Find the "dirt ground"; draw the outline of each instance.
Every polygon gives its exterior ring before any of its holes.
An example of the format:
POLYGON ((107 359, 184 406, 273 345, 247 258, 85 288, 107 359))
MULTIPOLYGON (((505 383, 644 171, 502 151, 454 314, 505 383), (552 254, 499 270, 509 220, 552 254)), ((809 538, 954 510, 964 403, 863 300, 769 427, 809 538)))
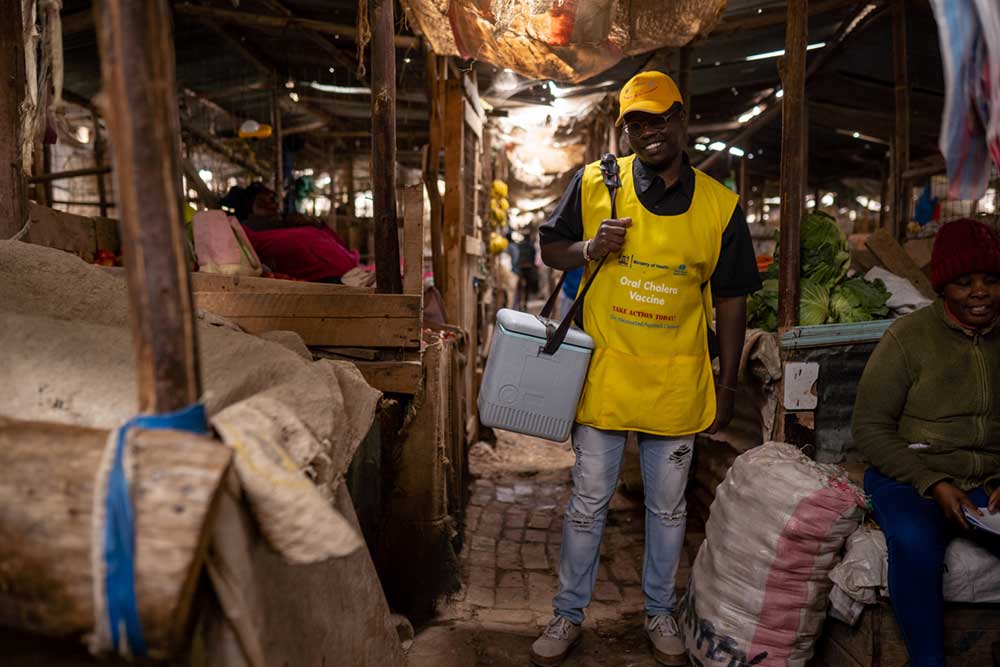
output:
MULTIPOLYGON (((495 447, 479 442, 470 451, 470 465, 475 478, 461 559, 462 590, 439 603, 437 618, 420 629, 408 653, 409 667, 500 667, 529 664, 529 647, 552 614, 551 599, 555 593, 563 513, 571 492, 571 470, 575 459, 569 445, 501 432, 495 447)), ((582 641, 564 664, 568 667, 651 667, 655 665, 642 626, 644 615, 640 579, 643 549, 644 519, 641 495, 620 491, 613 498, 605 529, 601 563, 593 602, 587 612, 582 641)), ((678 576, 678 596, 683 593, 700 535, 691 529, 678 576)), ((638 464, 627 454, 623 478, 628 478, 638 464)))

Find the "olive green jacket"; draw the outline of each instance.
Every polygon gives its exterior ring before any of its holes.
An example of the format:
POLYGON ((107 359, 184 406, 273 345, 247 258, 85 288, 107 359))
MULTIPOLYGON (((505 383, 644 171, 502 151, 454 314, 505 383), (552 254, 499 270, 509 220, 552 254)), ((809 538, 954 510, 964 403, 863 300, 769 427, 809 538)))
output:
POLYGON ((890 327, 871 356, 859 384, 853 419, 853 442, 883 474, 911 484, 924 496, 937 481, 948 480, 966 491, 985 484, 990 492, 1000 480, 1000 345, 998 326, 978 332, 967 331, 948 315, 940 298, 934 304, 897 320, 890 327))

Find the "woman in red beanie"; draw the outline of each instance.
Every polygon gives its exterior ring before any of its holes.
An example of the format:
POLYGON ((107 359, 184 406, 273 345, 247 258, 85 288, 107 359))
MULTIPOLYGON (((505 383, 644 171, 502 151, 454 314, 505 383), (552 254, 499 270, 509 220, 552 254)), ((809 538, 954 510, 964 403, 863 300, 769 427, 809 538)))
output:
POLYGON ((944 667, 942 570, 948 542, 959 535, 975 539, 1000 557, 1000 538, 971 526, 965 515, 1000 511, 1000 332, 996 323, 1000 312, 1000 239, 990 225, 964 218, 941 227, 932 250, 932 282, 940 297, 933 305, 894 321, 873 353, 860 382, 855 407, 853 429, 854 442, 872 463, 865 476, 865 491, 870 495, 875 517, 886 536, 889 553, 889 594, 913 667, 944 667))

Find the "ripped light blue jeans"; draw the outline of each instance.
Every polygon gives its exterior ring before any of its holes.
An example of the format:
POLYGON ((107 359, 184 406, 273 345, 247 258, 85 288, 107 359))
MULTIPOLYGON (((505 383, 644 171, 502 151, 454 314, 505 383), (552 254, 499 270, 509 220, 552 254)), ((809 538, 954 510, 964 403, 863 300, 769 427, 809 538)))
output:
MULTIPOLYGON (((573 472, 573 494, 565 513, 559 572, 560 589, 553 602, 556 615, 564 617, 577 625, 583 622, 585 608, 590 604, 596 580, 602 536, 608 508, 617 486, 626 443, 627 431, 604 431, 576 423, 572 437, 576 460, 573 472)), ((645 495, 645 549, 642 581, 647 616, 673 613, 676 601, 675 578, 683 545, 686 520, 685 489, 693 451, 694 436, 671 438, 640 433, 638 437, 645 495)))

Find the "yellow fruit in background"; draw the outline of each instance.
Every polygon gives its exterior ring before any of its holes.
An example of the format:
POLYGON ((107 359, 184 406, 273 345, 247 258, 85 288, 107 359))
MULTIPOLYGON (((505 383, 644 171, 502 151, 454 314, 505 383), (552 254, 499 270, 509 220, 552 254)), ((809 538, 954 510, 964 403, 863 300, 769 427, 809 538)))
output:
POLYGON ((508 194, 508 185, 503 181, 499 179, 495 179, 492 184, 492 193, 494 197, 505 198, 508 194))
POLYGON ((489 252, 492 254, 499 254, 505 251, 509 244, 507 239, 494 232, 490 235, 489 252))

